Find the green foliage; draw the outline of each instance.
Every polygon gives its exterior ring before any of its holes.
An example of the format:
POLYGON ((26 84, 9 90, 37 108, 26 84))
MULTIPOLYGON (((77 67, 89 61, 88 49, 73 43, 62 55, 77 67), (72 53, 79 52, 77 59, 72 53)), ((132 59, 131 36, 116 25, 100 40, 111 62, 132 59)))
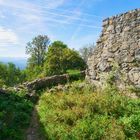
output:
POLYGON ((75 51, 68 48, 67 45, 66 45, 59 41, 55 41, 49 48, 47 54, 46 54, 47 56, 45 64, 45 68, 44 69, 45 75, 57 75, 61 74, 66 73, 67 70, 70 69, 85 69, 85 63, 78 53, 78 52, 75 51))
POLYGON ((74 69, 70 70, 71 69, 67 70, 67 73, 70 74, 75 74, 80 73, 80 70, 72 70, 74 69))
POLYGON ((28 61, 29 65, 33 66, 37 65, 38 66, 43 66, 45 59, 46 50, 50 42, 49 38, 47 37, 49 36, 43 35, 45 36, 39 35, 37 37, 33 38, 31 42, 27 43, 26 49, 26 53, 31 55, 31 56, 28 61))
POLYGON ((35 79, 40 78, 44 76, 43 73, 43 68, 41 66, 37 66, 31 67, 32 66, 28 67, 27 67, 25 71, 25 72, 27 76, 27 80, 30 81, 34 80, 35 79))
POLYGON ((138 139, 137 136, 140 130, 140 121, 139 123, 140 117, 140 99, 131 99, 127 97, 122 95, 115 87, 110 86, 105 89, 101 91, 93 91, 94 88, 88 85, 82 86, 74 83, 71 88, 66 91, 59 92, 54 94, 50 93, 43 94, 39 102, 38 109, 40 120, 43 126, 42 128, 45 132, 46 138, 52 140, 52 139, 71 140, 77 140, 81 139, 86 140, 86 139, 91 140, 95 139, 96 140, 104 139, 109 140, 113 140, 138 139))
POLYGON ((0 64, 0 85, 1 87, 6 84, 6 80, 5 79, 7 76, 7 66, 5 64, 1 63, 0 64))
POLYGON ((22 93, 16 93, 4 94, 0 95, 0 140, 23 140, 25 136, 25 135, 24 131, 26 127, 27 128, 30 122, 30 119, 33 107, 33 103, 29 100, 25 98, 25 94, 21 92, 22 93))
POLYGON ((60 41, 55 41, 49 46, 56 48, 67 48, 68 46, 67 45, 60 41))
POLYGON ((27 76, 27 80, 33 80, 40 77, 50 76, 54 75, 58 75, 66 73, 68 69, 77 70, 84 70, 86 67, 86 65, 84 61, 77 51, 70 49, 69 49, 67 45, 60 41, 55 41, 49 46, 47 50, 46 51, 47 45, 45 49, 45 46, 43 51, 40 47, 41 45, 42 44, 37 42, 42 42, 43 37, 41 35, 42 39, 40 40, 39 38, 41 37, 39 36, 35 38, 34 38, 32 42, 28 44, 27 48, 27 52, 31 54, 31 56, 28 60, 28 65, 25 71, 25 72, 27 76), (42 51, 42 53, 38 53, 44 55, 42 56, 38 56, 43 58, 43 60, 39 65, 38 63, 38 59, 36 55, 35 57, 35 54, 38 54, 36 51, 42 51), (39 44, 40 44, 40 46, 36 46, 39 44))
POLYGON ((2 88, 5 84, 5 83, 1 78, 0 80, 0 88, 2 88))
POLYGON ((73 81, 84 80, 85 78, 85 74, 83 72, 82 74, 80 70, 67 70, 67 72, 69 76, 69 80, 70 82, 73 81))
POLYGON ((5 64, 1 63, 0 64, 0 87, 4 86, 2 85, 12 86, 17 85, 15 84, 22 83, 24 81, 26 76, 25 73, 23 73, 19 68, 15 68, 17 67, 12 63, 5 64))

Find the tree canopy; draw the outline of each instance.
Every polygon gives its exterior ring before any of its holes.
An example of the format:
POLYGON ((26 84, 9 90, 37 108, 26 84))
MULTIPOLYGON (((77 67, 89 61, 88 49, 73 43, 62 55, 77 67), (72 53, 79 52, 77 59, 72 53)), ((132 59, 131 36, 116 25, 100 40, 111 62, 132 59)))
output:
POLYGON ((47 55, 45 55, 47 48, 50 43, 50 38, 49 40, 48 36, 44 35, 38 35, 38 36, 32 39, 32 41, 27 43, 26 49, 26 53, 29 54, 30 54, 30 58, 28 60, 29 65, 34 66, 34 65, 43 66, 44 60, 45 62, 45 56, 47 55))
POLYGON ((11 63, 6 64, 0 63, 0 87, 2 87, 4 85, 9 86, 13 86, 19 83, 22 83, 25 79, 26 76, 25 75, 20 69, 15 66, 15 64, 11 63))
POLYGON ((54 41, 54 42, 50 44, 50 41, 47 35, 38 35, 29 42, 26 47, 26 53, 30 55, 26 69, 21 71, 21 70, 17 68, 14 64, 10 63, 7 64, 7 65, 0 63, 0 70, 1 68, 0 75, 0 86, 3 85, 13 86, 27 80, 28 82, 37 78, 41 78, 45 76, 58 75, 66 73, 70 70, 85 70, 86 66, 86 64, 83 59, 80 55, 79 52, 73 49, 68 48, 66 44, 61 41, 54 41))
POLYGON ((66 73, 67 70, 72 69, 77 69, 81 70, 85 68, 85 63, 81 57, 80 56, 78 52, 74 50, 68 48, 64 43, 59 41, 56 41, 50 45, 48 49, 48 51, 46 55, 45 68, 44 66, 45 75, 53 75, 66 73))

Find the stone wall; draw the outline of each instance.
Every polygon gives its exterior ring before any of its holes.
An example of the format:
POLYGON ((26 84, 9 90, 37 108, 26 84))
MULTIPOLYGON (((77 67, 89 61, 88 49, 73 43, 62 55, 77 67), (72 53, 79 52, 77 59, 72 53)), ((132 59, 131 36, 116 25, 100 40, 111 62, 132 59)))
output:
POLYGON ((96 48, 94 49, 93 54, 88 60, 88 66, 86 78, 88 81, 100 86, 104 83, 105 79, 103 75, 107 75, 112 69, 112 68, 115 62, 119 67, 120 72, 123 74, 123 78, 121 77, 120 76, 119 86, 132 85, 134 85, 140 87, 140 9, 136 9, 126 13, 114 16, 110 18, 105 19, 103 22, 103 29, 99 39, 97 42, 96 48))
POLYGON ((51 87, 56 86, 60 84, 63 85, 61 84, 66 84, 67 82, 71 82, 76 80, 80 80, 81 78, 85 78, 85 71, 81 71, 78 75, 78 77, 75 75, 64 74, 62 75, 56 75, 48 77, 37 79, 31 82, 24 83, 24 87, 26 87, 27 88, 29 92, 35 90, 41 90, 47 88, 53 88, 51 87))
POLYGON ((31 82, 24 83, 24 86, 27 87, 28 91, 39 90, 47 88, 52 88, 50 87, 55 86, 59 84, 63 84, 67 83, 68 79, 68 75, 64 74, 65 75, 57 75, 49 77, 48 77, 37 79, 31 82))

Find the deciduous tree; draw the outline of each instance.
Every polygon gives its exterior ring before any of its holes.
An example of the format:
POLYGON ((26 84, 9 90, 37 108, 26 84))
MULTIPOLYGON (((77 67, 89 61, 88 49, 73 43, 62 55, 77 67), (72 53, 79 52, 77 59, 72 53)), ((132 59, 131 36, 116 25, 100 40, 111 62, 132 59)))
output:
POLYGON ((48 49, 45 65, 44 70, 46 75, 50 75, 61 74, 66 73, 67 70, 72 69, 78 69, 80 70, 85 69, 86 64, 77 51, 70 49, 62 42, 58 41, 54 41, 56 42, 52 43, 48 49))
POLYGON ((36 65, 41 66, 43 66, 43 64, 45 60, 45 56, 46 56, 45 54, 48 46, 50 42, 49 38, 47 37, 49 36, 43 35, 38 35, 38 36, 32 39, 32 41, 27 43, 26 49, 26 53, 29 54, 30 54, 31 57, 30 57, 28 61, 29 65, 31 64, 32 66, 36 65))

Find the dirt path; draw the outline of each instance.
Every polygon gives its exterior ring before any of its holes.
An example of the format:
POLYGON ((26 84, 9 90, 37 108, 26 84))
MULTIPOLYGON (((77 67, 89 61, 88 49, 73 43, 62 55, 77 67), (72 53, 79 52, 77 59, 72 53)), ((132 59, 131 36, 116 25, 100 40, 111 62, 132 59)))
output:
POLYGON ((29 128, 27 130, 26 135, 27 133, 27 138, 25 139, 30 140, 41 140, 39 137, 38 128, 39 130, 39 124, 37 112, 35 107, 32 114, 32 117, 29 128))

